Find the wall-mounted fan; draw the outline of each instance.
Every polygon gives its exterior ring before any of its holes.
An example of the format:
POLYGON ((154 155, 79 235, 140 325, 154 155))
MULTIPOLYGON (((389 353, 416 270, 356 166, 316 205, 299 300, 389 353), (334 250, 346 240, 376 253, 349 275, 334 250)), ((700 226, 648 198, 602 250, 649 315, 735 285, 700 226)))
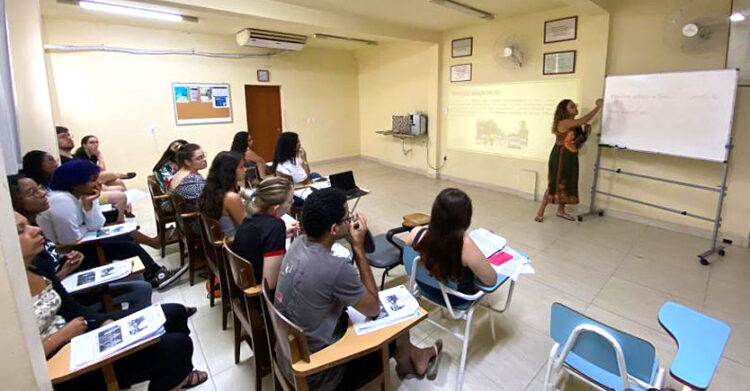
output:
POLYGON ((692 51, 698 51, 711 46, 714 43, 720 41, 721 36, 727 35, 719 31, 726 29, 729 22, 728 16, 721 14, 708 14, 697 11, 695 6, 691 6, 691 2, 681 2, 682 6, 676 9, 668 15, 664 21, 665 37, 666 41, 675 46, 679 46, 681 50, 689 52, 692 51))
POLYGON ((522 67, 525 60, 521 42, 517 36, 513 35, 499 38, 493 46, 493 55, 498 64, 508 69, 517 69, 522 67))

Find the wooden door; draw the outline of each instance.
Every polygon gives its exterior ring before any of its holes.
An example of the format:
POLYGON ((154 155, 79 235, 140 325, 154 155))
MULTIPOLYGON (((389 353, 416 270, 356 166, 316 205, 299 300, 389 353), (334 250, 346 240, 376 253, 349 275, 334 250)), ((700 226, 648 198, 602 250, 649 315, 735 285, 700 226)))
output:
POLYGON ((269 162, 273 161, 273 157, 276 143, 282 128, 280 93, 280 86, 273 86, 245 85, 245 95, 247 124, 247 128, 254 141, 253 150, 264 159, 269 162))

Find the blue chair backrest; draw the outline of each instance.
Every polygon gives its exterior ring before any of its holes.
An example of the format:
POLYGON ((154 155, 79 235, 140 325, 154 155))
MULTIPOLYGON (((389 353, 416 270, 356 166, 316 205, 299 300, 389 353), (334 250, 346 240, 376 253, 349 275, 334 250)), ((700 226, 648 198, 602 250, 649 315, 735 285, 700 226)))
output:
MULTIPOLYGON (((430 275, 428 271, 419 263, 417 267, 415 280, 420 283, 431 286, 436 289, 440 290, 440 282, 430 275)), ((407 275, 411 275, 414 261, 419 254, 410 246, 405 246, 403 252, 403 260, 407 275)), ((453 282, 443 285, 455 290, 457 289, 457 284, 453 282)))
MULTIPOLYGON (((552 338, 563 347, 575 328, 583 324, 591 324, 603 328, 616 339, 622 348, 628 373, 633 376, 647 383, 651 380, 656 358, 655 349, 649 342, 607 326, 559 303, 552 303, 550 333, 552 338)), ((577 340, 572 350, 579 357, 611 373, 619 376, 619 372, 615 352, 610 343, 600 335, 585 331, 577 340)))

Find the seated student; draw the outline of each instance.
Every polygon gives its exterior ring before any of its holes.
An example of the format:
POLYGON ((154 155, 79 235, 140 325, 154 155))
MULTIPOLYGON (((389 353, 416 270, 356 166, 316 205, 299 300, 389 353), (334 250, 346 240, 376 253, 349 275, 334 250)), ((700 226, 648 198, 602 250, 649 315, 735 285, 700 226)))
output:
MULTIPOLYGON (((74 159, 73 150, 76 145, 68 128, 61 126, 56 126, 56 130, 58 146, 60 153, 60 163, 63 164, 74 159)), ((99 174, 103 183, 108 183, 120 179, 130 179, 134 178, 136 174, 134 172, 126 173, 106 172, 104 171, 99 174)))
POLYGON ((252 263, 256 280, 259 284, 263 279, 267 280, 270 288, 275 288, 283 256, 286 251, 286 237, 295 233, 299 228, 298 222, 288 228, 280 216, 289 212, 293 199, 293 186, 287 179, 276 177, 268 177, 261 182, 252 195, 250 191, 241 193, 247 204, 247 210, 249 215, 238 228, 232 248, 236 253, 252 263))
MULTIPOLYGON (((32 150, 24 155, 22 161, 23 169, 23 173, 45 189, 49 186, 49 182, 55 170, 59 165, 52 155, 46 152, 37 150, 32 150)), ((112 191, 103 191, 99 200, 101 204, 111 204, 117 211, 117 222, 124 222, 125 214, 127 210, 127 198, 124 192, 117 190, 112 191)))
POLYGON ((176 154, 180 147, 188 143, 186 140, 178 139, 170 143, 169 145, 155 165, 152 170, 157 183, 164 194, 168 193, 170 183, 174 175, 178 170, 178 165, 176 161, 176 154))
POLYGON ((306 151, 304 150, 297 134, 293 132, 285 132, 280 135, 276 145, 272 169, 276 172, 287 176, 293 179, 294 184, 299 184, 307 182, 311 179, 315 179, 321 176, 316 173, 311 173, 307 159, 306 151))
MULTIPOLYGON (((338 189, 329 188, 312 193, 305 202, 302 217, 302 225, 308 236, 302 236, 293 242, 283 260, 274 298, 275 305, 286 318, 303 328, 308 338, 308 346, 311 352, 316 352, 336 342, 345 332, 348 324, 344 307, 351 305, 366 316, 375 317, 380 313, 378 290, 364 250, 364 240, 367 229, 367 222, 362 214, 357 214, 354 222, 348 210, 345 195, 338 189), (334 256, 330 251, 334 242, 349 237, 360 277, 346 259, 334 256)), ((308 377, 310 390, 355 389, 362 386, 361 382, 367 380, 368 371, 379 371, 381 366, 378 353, 374 353, 308 377)), ((436 375, 439 356, 443 343, 439 339, 434 347, 421 349, 411 344, 407 333, 399 338, 391 346, 391 354, 395 356, 397 362, 396 371, 399 377, 428 375, 431 379, 436 375)), ((288 363, 281 368, 286 377, 292 381, 288 363)), ((278 357, 285 357, 279 352, 278 357)))
MULTIPOLYGON (((206 381, 208 376, 204 371, 193 370, 192 359, 193 347, 187 322, 188 310, 180 304, 162 304, 162 309, 166 319, 164 326, 166 332, 158 343, 121 358, 114 363, 116 376, 120 387, 127 388, 134 384, 150 380, 148 390, 176 390, 196 386, 206 381)), ((27 277, 37 322, 45 356, 50 357, 61 347, 75 337, 109 322, 106 318, 85 311, 69 296, 61 296, 53 288, 49 281, 35 271, 32 261, 36 255, 43 251, 45 241, 39 229, 30 225, 22 215, 16 214, 16 226, 23 257, 27 270, 27 277)), ((57 385, 55 389, 83 390, 104 389, 103 380, 97 370, 57 385)))
MULTIPOLYGON (((107 170, 103 154, 99 148, 99 141, 97 137, 92 135, 87 135, 82 138, 80 147, 76 151, 74 155, 75 159, 89 160, 98 166, 102 172, 106 172, 107 170)), ((103 181, 101 182, 108 186, 118 186, 126 189, 125 183, 120 179, 115 179, 110 181, 103 181)))
MULTIPOLYGON (((84 236, 86 232, 100 230, 105 222, 97 200, 99 194, 97 178, 99 168, 89 161, 75 160, 62 165, 56 170, 50 183, 49 202, 49 209, 38 214, 35 220, 43 230, 46 237, 54 242, 71 246, 84 236)), ((144 277, 156 288, 163 288, 177 280, 187 268, 187 264, 178 270, 170 270, 158 265, 144 249, 136 241, 137 237, 140 241, 147 237, 149 242, 155 241, 136 230, 129 235, 122 235, 101 240, 105 256, 109 260, 120 260, 138 256, 144 265, 145 269, 144 277)), ((98 259, 95 246, 81 246, 80 250, 92 262, 98 259)))
POLYGON ((245 172, 244 161, 241 155, 235 152, 222 151, 215 157, 210 167, 206 182, 199 200, 199 209, 208 216, 218 221, 226 238, 234 238, 237 227, 246 217, 242 200, 238 193, 237 182, 244 182, 245 172))
MULTIPOLYGON (((496 283, 497 274, 476 245, 466 232, 471 223, 472 211, 472 203, 467 194, 459 189, 447 188, 440 192, 433 203, 429 225, 425 227, 418 227, 413 229, 405 242, 412 247, 420 254, 420 262, 431 275, 441 282, 456 282, 458 291, 470 295, 476 293, 478 289, 474 282, 475 278, 485 285, 492 286, 496 283)), ((431 291, 440 297, 442 291, 420 283, 420 290, 431 291)), ((464 304, 465 300, 450 296, 452 305, 464 304)))
POLYGON ((259 180, 265 178, 266 174, 266 161, 255 152, 252 149, 253 143, 253 139, 249 132, 242 131, 235 134, 233 140, 230 150, 239 153, 244 156, 245 162, 245 167, 251 168, 256 167, 258 171, 259 180))
POLYGON ((205 179, 198 173, 207 167, 207 156, 198 144, 187 143, 179 148, 175 158, 179 167, 178 171, 174 175, 169 185, 170 191, 183 197, 193 206, 197 206, 196 204, 205 184, 205 179))
MULTIPOLYGON (((34 258, 33 264, 38 272, 46 278, 51 281, 56 291, 62 296, 68 293, 59 281, 79 269, 85 257, 82 253, 74 250, 70 251, 66 254, 59 255, 55 243, 46 239, 44 250, 34 258)), ((49 205, 46 193, 40 189, 33 180, 20 175, 10 175, 8 181, 12 204, 15 211, 23 216, 31 225, 36 225, 33 220, 37 214, 48 209, 49 205)), ((109 288, 115 304, 128 303, 128 311, 132 312, 146 307, 151 304, 151 285, 147 282, 141 281, 126 281, 109 284, 109 288)), ((93 311, 102 311, 101 301, 96 298, 89 307, 93 311)), ((86 298, 80 300, 86 302, 86 298)))

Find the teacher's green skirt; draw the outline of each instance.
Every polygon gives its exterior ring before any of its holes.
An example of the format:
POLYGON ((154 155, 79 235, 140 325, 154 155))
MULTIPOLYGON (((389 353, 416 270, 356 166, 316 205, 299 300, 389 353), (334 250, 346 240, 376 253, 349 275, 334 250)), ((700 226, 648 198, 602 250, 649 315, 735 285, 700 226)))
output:
POLYGON ((555 204, 579 204, 578 189, 579 164, 577 152, 572 152, 561 145, 555 144, 551 152, 548 167, 548 197, 547 202, 555 204))

